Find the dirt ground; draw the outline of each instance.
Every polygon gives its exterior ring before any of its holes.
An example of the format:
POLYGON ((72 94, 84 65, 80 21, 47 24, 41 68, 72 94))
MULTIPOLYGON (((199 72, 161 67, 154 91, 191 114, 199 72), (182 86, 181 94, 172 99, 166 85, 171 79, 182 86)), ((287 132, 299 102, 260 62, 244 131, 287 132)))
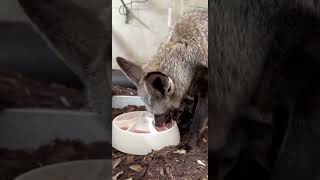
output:
MULTIPOLYGON (((122 153, 114 149, 112 151, 112 170, 113 180, 120 179, 156 179, 165 180, 169 179, 182 180, 197 180, 208 179, 208 152, 207 147, 208 133, 206 129, 197 147, 189 152, 186 152, 185 150, 174 147, 167 147, 159 151, 153 152, 145 156, 136 156, 122 153)), ((182 134, 181 141, 182 142, 186 141, 187 134, 182 134)))
MULTIPOLYGON (((35 107, 57 109, 89 110, 87 100, 85 96, 85 93, 81 90, 67 87, 64 85, 51 82, 38 81, 24 76, 21 74, 13 72, 0 72, 0 109, 7 108, 31 108, 35 107)), ((123 87, 117 86, 112 86, 112 95, 137 95, 136 91, 130 88, 123 87)))
MULTIPOLYGON (((24 76, 18 73, 8 72, 0 72, 0 110, 6 108, 39 108, 62 109, 84 110, 88 111, 88 105, 85 94, 82 90, 70 88, 60 84, 49 82, 38 81, 24 76)), ((17 176, 36 168, 57 163, 76 160, 95 159, 105 159, 110 157, 111 150, 110 147, 110 143, 104 142, 97 142, 89 144, 85 144, 79 141, 71 140, 58 140, 58 139, 51 142, 51 143, 30 151, 22 150, 9 150, 4 147, 0 148, 0 180, 11 180, 17 176)))
POLYGON ((137 91, 131 88, 123 87, 115 85, 116 86, 112 86, 112 95, 120 95, 133 96, 137 96, 137 91))
MULTIPOLYGON (((150 153, 146 156, 135 156, 122 153, 112 148, 112 153, 113 167, 112 171, 113 179, 178 179, 207 179, 208 169, 208 154, 207 146, 208 134, 206 130, 197 147, 189 152, 173 147, 167 147, 159 151, 150 153)), ((7 108, 14 108, 29 107, 61 109, 88 110, 87 102, 85 97, 85 93, 81 90, 66 87, 66 86, 54 83, 37 81, 23 76, 17 73, 8 73, 0 72, 0 109, 7 108)), ((32 151, 0 149, 0 180, 11 180, 15 177, 32 169, 60 162, 88 159, 105 158, 109 157, 110 153, 109 144, 105 142, 98 142, 90 144, 84 144, 80 141, 60 140, 54 140, 53 142, 32 151)), ((138 95, 135 90, 118 86, 112 86, 112 95, 138 95)), ((123 109, 113 109, 112 118, 125 112, 140 110, 144 110, 144 107, 138 107, 130 106, 123 109)), ((181 129, 181 142, 187 141, 187 130, 181 129)))
POLYGON ((85 95, 81 90, 70 88, 60 84, 49 82, 39 81, 26 77, 21 74, 12 72, 0 72, 0 109, 7 108, 29 108, 38 107, 42 108, 63 109, 67 109, 88 110, 88 104, 85 95))
MULTIPOLYGON (((197 147, 188 152, 183 149, 179 149, 176 147, 167 147, 159 151, 153 152, 145 156, 136 156, 123 153, 112 148, 112 172, 113 180, 128 179, 159 179, 168 180, 166 179, 183 180, 208 179, 208 130, 206 129, 197 147)), ((144 107, 129 106, 122 109, 113 109, 113 118, 122 113, 140 110, 144 110, 144 107)), ((188 137, 188 130, 180 128, 181 138, 181 143, 186 142, 188 137)))

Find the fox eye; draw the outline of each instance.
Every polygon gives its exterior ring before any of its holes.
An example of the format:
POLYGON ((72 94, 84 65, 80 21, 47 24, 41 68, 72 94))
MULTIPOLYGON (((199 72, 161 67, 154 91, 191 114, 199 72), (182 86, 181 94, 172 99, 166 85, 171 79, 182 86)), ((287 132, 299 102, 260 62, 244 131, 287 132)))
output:
POLYGON ((166 91, 170 92, 171 91, 171 87, 168 87, 170 88, 166 91))

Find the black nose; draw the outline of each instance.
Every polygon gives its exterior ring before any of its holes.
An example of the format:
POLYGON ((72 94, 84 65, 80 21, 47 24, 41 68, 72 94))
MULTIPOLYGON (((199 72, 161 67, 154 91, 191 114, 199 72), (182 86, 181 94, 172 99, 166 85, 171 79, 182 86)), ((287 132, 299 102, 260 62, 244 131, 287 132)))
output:
POLYGON ((158 115, 154 115, 155 119, 155 125, 159 127, 160 125, 161 127, 163 123, 167 123, 170 122, 171 118, 170 113, 171 112, 166 113, 158 115))

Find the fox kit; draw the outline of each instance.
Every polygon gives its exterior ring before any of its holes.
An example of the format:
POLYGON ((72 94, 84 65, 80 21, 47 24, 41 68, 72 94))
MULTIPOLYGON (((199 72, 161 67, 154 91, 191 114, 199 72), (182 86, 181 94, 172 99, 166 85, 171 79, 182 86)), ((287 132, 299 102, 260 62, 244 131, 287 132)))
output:
POLYGON ((122 70, 126 75, 137 87, 139 95, 144 100, 147 110, 154 114, 156 126, 162 126, 169 122, 172 118, 172 111, 179 109, 184 98, 188 95, 196 98, 196 105, 190 130, 191 136, 188 145, 190 148, 194 147, 203 128, 207 121, 207 85, 206 81, 208 61, 208 15, 207 11, 193 11, 184 14, 175 24, 171 33, 167 41, 163 43, 157 53, 144 65, 140 66, 121 57, 117 57, 117 62, 122 70), (195 90, 200 84, 203 92, 195 90))

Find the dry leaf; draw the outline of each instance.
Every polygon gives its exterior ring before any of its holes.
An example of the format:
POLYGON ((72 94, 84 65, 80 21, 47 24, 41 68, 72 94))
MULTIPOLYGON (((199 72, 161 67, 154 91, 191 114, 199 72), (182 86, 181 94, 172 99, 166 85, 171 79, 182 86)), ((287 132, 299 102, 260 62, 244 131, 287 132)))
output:
POLYGON ((169 167, 167 167, 166 170, 167 174, 169 175, 172 180, 174 180, 174 178, 171 172, 169 167))
POLYGON ((129 164, 134 162, 135 157, 133 156, 127 156, 126 163, 129 164))
POLYGON ((202 180, 208 180, 208 175, 205 176, 207 177, 203 177, 202 180))
POLYGON ((163 176, 164 176, 164 169, 162 168, 160 168, 160 175, 163 176))
POLYGON ((182 150, 178 150, 173 153, 180 154, 186 154, 186 150, 180 149, 182 150))
POLYGON ((206 143, 207 143, 207 139, 203 138, 203 142, 206 143))
POLYGON ((203 177, 202 180, 208 180, 208 178, 207 177, 203 177))
POLYGON ((127 178, 129 179, 125 179, 128 180, 134 180, 131 178, 127 178))
POLYGON ((133 165, 129 167, 130 169, 136 172, 140 172, 143 168, 139 165, 133 165))
POLYGON ((116 174, 116 175, 112 177, 112 180, 117 180, 119 176, 123 174, 123 171, 120 172, 116 174))
POLYGON ((147 171, 147 167, 143 167, 141 171, 138 173, 137 178, 140 179, 145 175, 147 171))
POLYGON ((199 160, 197 160, 197 163, 203 166, 206 166, 206 164, 199 160))
POLYGON ((126 157, 122 157, 117 159, 112 161, 112 169, 116 168, 125 158, 126 157))
POLYGON ((126 156, 123 154, 117 154, 113 153, 112 155, 112 159, 115 159, 126 156))
POLYGON ((67 107, 71 107, 71 105, 67 98, 63 96, 60 96, 60 100, 63 105, 67 107))

